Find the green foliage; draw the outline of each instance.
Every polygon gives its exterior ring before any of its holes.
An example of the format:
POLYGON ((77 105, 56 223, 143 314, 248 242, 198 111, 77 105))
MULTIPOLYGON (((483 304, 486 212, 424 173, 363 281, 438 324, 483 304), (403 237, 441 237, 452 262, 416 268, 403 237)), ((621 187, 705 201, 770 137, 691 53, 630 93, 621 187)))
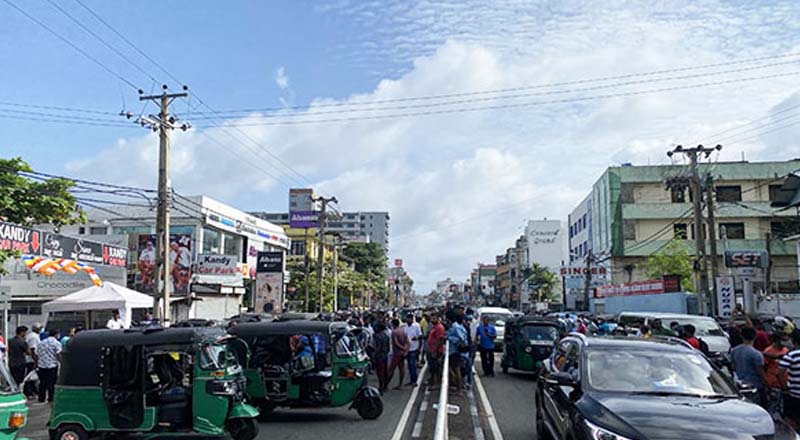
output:
MULTIPOLYGON (((20 175, 20 172, 31 172, 32 168, 21 158, 4 159, 0 158, 0 214, 0 220, 27 226, 38 224, 52 224, 57 227, 68 224, 83 223, 86 219, 85 213, 80 209, 74 196, 67 191, 76 184, 69 179, 53 178, 40 182, 31 180, 20 175)), ((15 255, 12 251, 0 251, 0 274, 3 274, 3 263, 9 258, 15 255)))
POLYGON ((555 288, 558 283, 558 277, 546 267, 542 266, 535 262, 530 269, 526 272, 526 276, 529 277, 529 283, 534 286, 535 297, 543 299, 553 297, 555 293, 555 288))
POLYGON ((674 239, 669 242, 659 251, 649 256, 646 265, 646 270, 648 277, 655 278, 660 278, 665 275, 677 275, 681 277, 681 286, 684 291, 692 291, 694 274, 693 263, 693 258, 689 251, 689 247, 684 240, 674 239))

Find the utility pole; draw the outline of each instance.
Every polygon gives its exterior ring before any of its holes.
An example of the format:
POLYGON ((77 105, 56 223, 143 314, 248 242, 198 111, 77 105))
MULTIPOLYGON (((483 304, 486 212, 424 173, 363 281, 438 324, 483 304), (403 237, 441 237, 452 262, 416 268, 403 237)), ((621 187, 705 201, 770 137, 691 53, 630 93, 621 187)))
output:
POLYGON ((334 235, 333 249, 334 253, 333 258, 334 289, 334 312, 338 312, 339 308, 338 289, 338 235, 334 235))
POLYGON ((710 260, 712 279, 712 286, 713 288, 711 296, 712 312, 715 316, 719 315, 717 294, 717 278, 719 274, 718 267, 718 257, 715 214, 714 207, 715 193, 714 188, 713 177, 709 174, 706 179, 706 190, 707 218, 710 246, 710 260))
POLYGON ((591 249, 586 256, 585 281, 583 300, 583 309, 587 311, 589 310, 589 295, 591 283, 591 265, 593 261, 594 257, 591 249))
POLYGON ((336 197, 325 198, 325 196, 311 197, 312 202, 321 202, 321 209, 318 221, 319 222, 318 245, 318 266, 317 270, 318 274, 319 298, 319 312, 322 313, 324 309, 323 307, 324 297, 324 284, 323 280, 324 276, 324 237, 327 217, 326 216, 327 205, 330 203, 338 203, 336 197))
POLYGON ((706 148, 699 144, 696 148, 690 148, 684 149, 680 144, 666 154, 671 157, 676 153, 684 154, 689 158, 691 174, 690 185, 693 202, 693 221, 695 237, 696 254, 695 269, 695 288, 697 292, 703 295, 703 310, 707 311, 706 304, 710 297, 708 290, 708 282, 707 261, 705 257, 705 248, 704 225, 702 213, 702 198, 701 185, 698 170, 698 159, 701 154, 708 158, 712 152, 721 150, 722 146, 718 145, 714 148, 706 148))
MULTIPOLYGON (((177 98, 182 98, 188 96, 188 86, 183 86, 184 92, 176 93, 167 93, 167 85, 162 85, 163 92, 159 95, 143 95, 143 91, 139 89, 140 101, 158 101, 160 105, 160 112, 157 117, 152 115, 138 120, 140 124, 159 132, 159 163, 156 238, 155 290, 154 301, 154 316, 167 326, 170 320, 171 261, 169 261, 169 242, 171 191, 171 183, 169 177, 169 133, 175 126, 176 118, 169 115, 169 106, 177 98), (159 301, 162 297, 164 302, 163 309, 159 308, 159 301)), ((183 124, 179 127, 185 131, 189 128, 188 124, 183 124)))
POLYGON ((305 228, 304 239, 304 272, 305 280, 304 284, 305 302, 305 312, 308 313, 310 312, 310 296, 309 291, 310 263, 308 231, 308 228, 305 228))

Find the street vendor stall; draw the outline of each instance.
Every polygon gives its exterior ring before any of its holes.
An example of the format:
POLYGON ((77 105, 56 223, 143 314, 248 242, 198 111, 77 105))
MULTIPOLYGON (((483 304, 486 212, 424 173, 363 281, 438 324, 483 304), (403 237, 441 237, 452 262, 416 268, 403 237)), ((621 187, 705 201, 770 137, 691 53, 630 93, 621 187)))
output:
POLYGON ((152 297, 116 284, 111 282, 106 282, 99 286, 92 286, 74 293, 43 304, 42 309, 43 313, 86 311, 113 310, 118 310, 126 328, 130 327, 133 309, 153 308, 153 301, 152 297))

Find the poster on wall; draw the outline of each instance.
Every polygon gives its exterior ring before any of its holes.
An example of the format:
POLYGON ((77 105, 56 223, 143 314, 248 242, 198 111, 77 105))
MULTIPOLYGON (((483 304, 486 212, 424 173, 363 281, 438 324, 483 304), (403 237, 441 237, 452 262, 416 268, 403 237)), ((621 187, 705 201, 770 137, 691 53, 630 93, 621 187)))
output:
POLYGON ((254 303, 254 308, 257 313, 266 313, 277 314, 281 313, 282 309, 283 294, 284 256, 283 252, 258 252, 256 268, 256 293, 254 303))
MULTIPOLYGON (((170 234, 169 253, 172 288, 171 293, 182 294, 187 294, 191 276, 192 254, 192 234, 170 234)), ((142 292, 155 290, 156 235, 152 234, 139 235, 138 246, 139 256, 137 262, 138 271, 136 285, 136 289, 142 292)))

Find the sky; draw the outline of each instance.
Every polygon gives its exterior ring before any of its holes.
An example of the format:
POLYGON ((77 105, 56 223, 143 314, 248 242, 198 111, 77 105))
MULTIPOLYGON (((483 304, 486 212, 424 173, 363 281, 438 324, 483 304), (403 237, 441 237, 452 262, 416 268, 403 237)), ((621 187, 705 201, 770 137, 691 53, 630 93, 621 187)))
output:
POLYGON ((288 187, 314 187, 324 195, 335 195, 343 211, 390 211, 390 259, 401 258, 422 294, 443 278, 466 279, 477 262, 493 262, 523 230, 526 219, 565 218, 609 165, 670 163, 665 153, 676 144, 724 144, 717 160, 781 160, 800 157, 797 81, 800 65, 800 3, 793 1, 456 1, 196 1, 2 0, 0 6, 0 157, 21 156, 39 171, 112 183, 156 187, 158 137, 116 113, 153 114, 156 107, 140 105, 137 89, 156 93, 165 82, 173 92, 187 84, 192 97, 174 102, 172 111, 194 128, 173 135, 171 174, 174 189, 185 195, 205 194, 243 210, 286 211, 288 187), (108 113, 77 113, 87 125, 51 121, 62 110, 22 107, 18 104, 89 109, 108 113), (133 48, 91 14, 95 13, 137 48, 133 48), (13 4, 54 32, 58 37, 21 13, 13 4))

